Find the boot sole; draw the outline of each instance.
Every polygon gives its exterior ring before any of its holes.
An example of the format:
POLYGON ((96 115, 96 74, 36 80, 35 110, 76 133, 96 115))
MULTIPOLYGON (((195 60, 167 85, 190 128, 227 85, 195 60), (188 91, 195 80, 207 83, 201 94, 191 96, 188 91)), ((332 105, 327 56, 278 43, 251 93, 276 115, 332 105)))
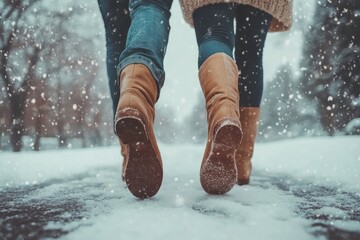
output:
POLYGON ((116 122, 116 132, 123 143, 128 146, 128 160, 125 169, 124 180, 130 192, 136 197, 142 199, 149 198, 155 195, 159 191, 163 177, 163 172, 161 163, 154 150, 148 136, 148 131, 145 126, 144 121, 140 118, 141 114, 135 109, 128 109, 119 113, 119 116, 116 122))
POLYGON ((235 152, 240 144, 242 136, 242 132, 240 127, 237 123, 230 120, 223 120, 215 126, 215 135, 211 147, 211 151, 208 158, 205 161, 200 170, 200 179, 203 189, 210 194, 220 195, 230 191, 237 181, 237 170, 235 162, 235 152))
POLYGON ((239 179, 237 182, 237 184, 241 186, 244 185, 248 185, 250 183, 250 179, 239 179))

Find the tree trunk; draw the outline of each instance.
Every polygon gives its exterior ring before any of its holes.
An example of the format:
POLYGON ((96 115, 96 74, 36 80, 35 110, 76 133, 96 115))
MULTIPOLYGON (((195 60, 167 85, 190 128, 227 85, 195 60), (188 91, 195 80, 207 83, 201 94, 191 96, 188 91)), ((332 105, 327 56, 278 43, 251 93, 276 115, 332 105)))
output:
POLYGON ((65 148, 68 144, 68 140, 64 132, 64 128, 65 124, 63 118, 62 120, 62 116, 59 116, 58 123, 57 122, 58 138, 58 147, 61 148, 65 148))
POLYGON ((10 103, 11 121, 11 130, 10 137, 12 149, 15 153, 21 151, 22 147, 22 138, 24 131, 24 115, 25 101, 25 97, 26 93, 24 92, 19 92, 11 96, 10 103))
POLYGON ((64 131, 65 131, 65 119, 64 113, 65 113, 63 101, 63 88, 62 83, 60 78, 56 89, 57 99, 57 119, 58 145, 59 148, 63 148, 67 147, 68 143, 68 140, 66 135, 64 131))
POLYGON ((331 115, 331 111, 328 111, 325 106, 326 103, 318 103, 318 110, 320 114, 320 121, 322 126, 329 136, 334 136, 335 132, 335 130, 333 124, 333 118, 331 115))
POLYGON ((33 147, 35 151, 39 151, 40 149, 40 142, 42 130, 41 130, 43 119, 42 114, 39 112, 38 112, 36 117, 35 124, 35 134, 34 147, 33 147))

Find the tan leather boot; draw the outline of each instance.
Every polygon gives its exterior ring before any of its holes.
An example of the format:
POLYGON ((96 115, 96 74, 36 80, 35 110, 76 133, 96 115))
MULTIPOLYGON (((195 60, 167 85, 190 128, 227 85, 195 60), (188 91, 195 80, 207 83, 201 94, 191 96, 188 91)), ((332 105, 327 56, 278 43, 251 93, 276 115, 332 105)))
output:
POLYGON ((206 99, 206 103, 208 126, 208 140, 204 154, 200 172, 200 179, 203 189, 210 194, 223 194, 229 191, 235 184, 237 180, 237 170, 235 162, 235 151, 240 145, 242 133, 239 118, 238 70, 233 59, 223 53, 216 53, 208 58, 202 65, 199 71, 199 77, 202 90, 206 99))
POLYGON ((116 132, 122 143, 126 145, 126 151, 128 158, 124 167, 124 171, 125 181, 130 192, 135 196, 141 199, 154 196, 158 191, 162 183, 163 173, 161 156, 157 144, 154 131, 154 119, 155 111, 154 107, 157 97, 157 85, 149 70, 145 65, 139 64, 131 64, 123 69, 120 76, 120 98, 115 119, 116 132))
POLYGON ((260 108, 256 107, 240 107, 240 120, 242 127, 243 133, 243 137, 240 146, 237 150, 235 155, 237 168, 238 172, 238 179, 237 184, 242 185, 249 184, 250 177, 252 168, 251 159, 253 155, 255 141, 257 133, 259 121, 260 113, 260 108))

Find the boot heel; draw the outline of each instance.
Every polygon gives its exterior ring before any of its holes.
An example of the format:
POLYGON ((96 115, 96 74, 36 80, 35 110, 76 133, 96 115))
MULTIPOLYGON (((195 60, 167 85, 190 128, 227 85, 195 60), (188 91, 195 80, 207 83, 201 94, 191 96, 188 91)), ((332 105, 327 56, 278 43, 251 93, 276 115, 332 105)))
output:
POLYGON ((134 109, 126 109, 119 112, 116 119, 116 132, 123 143, 128 145, 128 160, 126 166, 125 165, 124 179, 129 190, 135 197, 142 199, 154 196, 160 188, 163 176, 162 166, 160 160, 156 154, 148 137, 148 130, 145 125, 139 112, 134 109))
POLYGON ((218 123, 215 127, 215 137, 214 141, 216 145, 217 144, 223 145, 230 148, 234 150, 239 147, 242 137, 242 131, 240 126, 234 121, 227 119, 225 119, 218 123))
POLYGON ((144 121, 140 118, 140 113, 133 109, 128 109, 118 113, 118 116, 116 122, 116 132, 120 139, 124 144, 127 144, 135 142, 143 142, 148 140, 147 131, 146 133, 144 121))
POLYGON ((210 194, 224 194, 232 189, 237 180, 237 170, 234 157, 235 151, 241 142, 242 132, 240 126, 231 120, 225 119, 216 124, 215 129, 215 135, 212 143, 209 157, 206 159, 201 168, 200 174, 200 178, 203 189, 210 194))

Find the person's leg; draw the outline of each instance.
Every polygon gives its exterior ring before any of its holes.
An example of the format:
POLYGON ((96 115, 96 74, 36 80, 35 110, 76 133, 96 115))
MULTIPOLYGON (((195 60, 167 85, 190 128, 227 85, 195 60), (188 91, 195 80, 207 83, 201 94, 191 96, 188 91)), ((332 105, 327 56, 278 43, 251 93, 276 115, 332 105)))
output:
POLYGON ((261 102, 263 87, 263 50, 265 41, 272 18, 271 15, 263 11, 248 5, 238 5, 236 9, 236 32, 235 55, 235 59, 240 72, 239 79, 239 93, 241 97, 240 107, 259 107, 261 102))
POLYGON ((238 5, 236 11, 236 33, 235 58, 240 71, 238 85, 240 97, 240 120, 243 130, 243 139, 235 155, 238 172, 238 185, 249 184, 251 172, 251 160, 253 153, 255 140, 257 132, 260 115, 260 106, 263 89, 263 67, 262 63, 263 57, 263 50, 267 33, 272 19, 271 15, 254 7, 246 5, 238 5))
POLYGON ((118 79, 117 70, 117 66, 119 63, 119 56, 123 51, 125 47, 127 35, 130 25, 130 16, 129 12, 128 5, 129 0, 98 0, 98 3, 100 10, 104 23, 105 28, 106 44, 106 58, 107 70, 110 92, 111 97, 113 104, 113 111, 114 115, 118 104, 120 91, 116 83, 118 79))
POLYGON ((201 8, 195 10, 193 15, 194 25, 198 47, 199 49, 198 67, 200 68, 207 58, 216 53, 224 53, 233 59, 233 51, 235 42, 234 29, 234 5, 222 3, 223 4, 211 4, 201 8))
MULTIPOLYGON (((120 90, 117 84, 118 79, 117 70, 117 66, 119 63, 119 57, 125 48, 126 41, 127 35, 130 25, 130 16, 128 6, 129 0, 98 0, 98 3, 100 10, 104 23, 105 30, 106 48, 106 57, 107 71, 110 94, 112 100, 113 108, 113 115, 114 117, 119 100, 120 94, 120 90)), ((120 141, 121 149, 121 153, 123 157, 123 169, 124 171, 127 160, 126 148, 120 141)))
POLYGON ((232 57, 232 53, 234 45, 234 31, 233 27, 234 17, 233 4, 229 3, 213 4, 197 9, 194 13, 193 17, 197 40, 199 47, 199 80, 206 100, 206 104, 208 125, 208 139, 203 158, 200 171, 200 179, 202 187, 207 193, 214 194, 223 194, 229 191, 235 185, 237 178, 237 173, 234 156, 235 151, 240 143, 242 133, 239 118, 239 100, 237 83, 238 79, 238 69, 232 57))
POLYGON ((171 15, 170 10, 173 0, 130 0, 129 4, 131 20, 132 22, 129 31, 125 49, 120 56, 118 68, 118 75, 128 64, 144 64, 150 71, 157 83, 158 89, 158 98, 165 79, 165 74, 163 64, 167 46, 170 29, 169 19, 171 15))
POLYGON ((120 90, 120 100, 116 111, 115 120, 115 126, 116 132, 120 139, 125 145, 128 158, 124 171, 125 181, 130 192, 135 196, 142 199, 154 196, 160 188, 163 176, 162 162, 160 152, 157 145, 154 131, 155 103, 158 99, 159 93, 164 81, 165 76, 163 66, 163 62, 167 45, 170 28, 169 22, 172 0, 130 0, 129 5, 131 20, 131 25, 129 31, 125 49, 120 56, 120 63, 118 67, 120 90))

